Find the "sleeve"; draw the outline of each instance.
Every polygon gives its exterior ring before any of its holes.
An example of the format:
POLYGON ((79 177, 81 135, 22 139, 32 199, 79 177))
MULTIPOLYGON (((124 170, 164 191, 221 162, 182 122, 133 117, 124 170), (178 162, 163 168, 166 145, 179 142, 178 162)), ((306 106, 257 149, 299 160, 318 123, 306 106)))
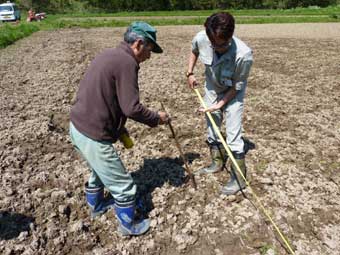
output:
POLYGON ((244 86, 245 81, 246 82, 250 72, 251 67, 253 63, 253 61, 252 52, 249 52, 243 57, 237 60, 236 66, 233 77, 233 82, 235 85, 236 90, 242 90, 244 86))
POLYGON ((197 55, 199 54, 198 39, 198 35, 196 35, 193 39, 191 45, 191 49, 194 54, 197 55))
POLYGON ((116 79, 117 95, 118 101, 122 111, 125 116, 132 119, 136 121, 147 125, 151 127, 154 127, 158 125, 159 119, 158 113, 150 110, 144 106, 140 103, 138 81, 138 66, 136 65, 132 66, 127 64, 121 63, 119 70, 116 74, 116 79))

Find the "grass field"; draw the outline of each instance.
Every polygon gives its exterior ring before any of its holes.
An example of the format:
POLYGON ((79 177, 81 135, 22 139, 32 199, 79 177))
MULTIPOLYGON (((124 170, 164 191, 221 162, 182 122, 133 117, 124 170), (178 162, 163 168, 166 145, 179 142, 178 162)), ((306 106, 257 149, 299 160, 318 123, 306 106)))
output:
MULTIPOLYGON (((170 25, 196 25, 203 24, 207 16, 219 10, 206 10, 202 11, 167 11, 145 12, 130 12, 108 13, 79 13, 59 15, 48 15, 47 19, 40 22, 25 24, 26 16, 23 12, 21 25, 12 23, 0 25, 0 48, 3 48, 24 37, 28 36, 34 32, 40 30, 51 30, 74 27, 90 28, 91 27, 117 27, 126 26, 132 21, 141 19, 155 26, 170 25)), ((340 5, 334 7, 320 8, 316 7, 289 9, 287 10, 227 10, 235 16, 237 24, 253 24, 276 23, 298 23, 321 22, 340 22, 340 5)))

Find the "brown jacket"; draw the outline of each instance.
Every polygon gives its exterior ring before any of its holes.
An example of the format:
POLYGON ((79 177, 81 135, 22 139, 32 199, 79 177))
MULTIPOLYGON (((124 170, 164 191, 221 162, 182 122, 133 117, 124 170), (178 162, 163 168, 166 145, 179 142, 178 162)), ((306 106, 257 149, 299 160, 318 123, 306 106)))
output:
POLYGON ((132 50, 127 43, 123 42, 116 48, 103 50, 103 52, 97 55, 88 68, 80 84, 75 104, 72 107, 70 116, 71 121, 78 130, 85 135, 95 140, 104 141, 115 142, 123 130, 127 117, 152 127, 158 126, 159 115, 143 106, 140 102, 139 97, 138 77, 139 65, 135 58, 132 50))

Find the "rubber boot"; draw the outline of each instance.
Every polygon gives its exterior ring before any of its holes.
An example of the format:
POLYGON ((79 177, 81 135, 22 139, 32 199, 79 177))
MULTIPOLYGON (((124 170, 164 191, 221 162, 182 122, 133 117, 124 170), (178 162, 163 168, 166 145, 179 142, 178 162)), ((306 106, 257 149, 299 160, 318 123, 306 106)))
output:
POLYGON ((195 174, 209 174, 218 172, 222 170, 228 158, 226 152, 221 143, 217 143, 211 144, 207 142, 208 145, 210 149, 210 153, 212 161, 212 163, 207 167, 201 169, 195 172, 195 174))
POLYGON ((247 154, 249 150, 254 150, 256 146, 255 145, 254 143, 247 138, 243 137, 240 138, 243 140, 244 144, 244 152, 245 156, 247 154))
POLYGON ((150 220, 148 219, 135 220, 135 201, 125 202, 120 202, 116 201, 115 205, 116 218, 117 218, 119 223, 118 230, 120 234, 124 236, 133 235, 135 236, 144 234, 145 233, 149 230, 150 226, 150 220))
POLYGON ((91 218, 94 218, 103 214, 110 209, 114 207, 114 199, 112 198, 105 199, 104 196, 104 188, 102 187, 98 187, 92 188, 88 187, 88 183, 86 183, 85 186, 85 190, 87 203, 90 208, 91 218))
MULTIPOLYGON (((221 192, 226 195, 233 195, 242 190, 246 188, 246 183, 243 178, 234 165, 232 165, 231 170, 231 177, 227 184, 223 187, 222 188, 221 192)), ((235 155, 235 159, 244 177, 246 177, 246 168, 244 155, 243 152, 240 156, 233 154, 235 155)))

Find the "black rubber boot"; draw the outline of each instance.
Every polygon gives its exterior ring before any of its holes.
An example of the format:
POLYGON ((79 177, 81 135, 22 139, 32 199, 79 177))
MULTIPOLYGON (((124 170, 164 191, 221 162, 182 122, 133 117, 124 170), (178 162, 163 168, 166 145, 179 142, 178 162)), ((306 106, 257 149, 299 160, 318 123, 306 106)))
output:
POLYGON ((212 161, 212 163, 207 167, 201 169, 195 172, 195 174, 209 174, 218 172, 222 170, 228 158, 227 154, 221 143, 207 143, 210 149, 210 153, 212 161))
MULTIPOLYGON (((223 187, 222 188, 221 192, 226 195, 233 195, 242 190, 246 188, 246 183, 245 181, 234 165, 232 165, 231 170, 231 177, 227 184, 223 187)), ((246 167, 244 153, 240 154, 233 153, 236 161, 241 171, 245 178, 247 178, 246 175, 246 167)), ((247 181, 249 181, 248 178, 247 181)))
POLYGON ((244 152, 245 156, 247 154, 249 150, 254 150, 256 148, 255 143, 254 143, 247 138, 243 137, 242 138, 242 139, 244 143, 244 152))

